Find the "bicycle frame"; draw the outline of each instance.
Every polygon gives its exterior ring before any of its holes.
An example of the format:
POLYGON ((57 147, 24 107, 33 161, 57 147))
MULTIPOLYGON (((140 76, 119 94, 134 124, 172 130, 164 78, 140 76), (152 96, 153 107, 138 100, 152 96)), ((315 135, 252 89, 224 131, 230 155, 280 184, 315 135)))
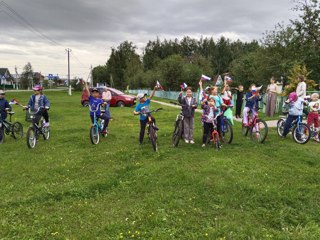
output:
MULTIPOLYGON (((98 104, 95 110, 92 109, 90 105, 89 106, 90 112, 93 112, 94 113, 93 120, 93 125, 95 125, 97 129, 100 132, 98 133, 102 132, 103 128, 103 124, 101 124, 101 120, 99 124, 98 118, 99 119, 96 115, 97 112, 101 106, 101 104, 98 104)), ((101 113, 104 113, 105 111, 106 110, 101 110, 101 113)))
MULTIPOLYGON (((32 126, 36 131, 35 130, 36 135, 42 134, 42 135, 44 134, 42 130, 42 126, 39 121, 39 125, 34 121, 32 121, 32 126)), ((42 108, 38 108, 36 112, 32 112, 30 107, 29 109, 28 107, 28 109, 30 116, 31 119, 34 120, 36 114, 38 114, 41 109, 44 109, 42 108)))

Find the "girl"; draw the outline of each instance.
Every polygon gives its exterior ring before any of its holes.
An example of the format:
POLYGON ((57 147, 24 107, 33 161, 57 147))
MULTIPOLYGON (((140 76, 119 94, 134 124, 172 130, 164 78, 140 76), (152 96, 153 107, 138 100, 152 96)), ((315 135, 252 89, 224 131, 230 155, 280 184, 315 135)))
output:
POLYGON ((319 131, 319 113, 320 107, 319 94, 317 93, 313 93, 311 96, 311 102, 309 103, 310 111, 307 118, 307 124, 309 128, 312 125, 310 124, 314 124, 315 137, 314 138, 315 141, 320 142, 318 133, 319 131))
POLYGON ((217 109, 217 113, 219 116, 217 118, 217 129, 219 133, 220 137, 221 135, 221 127, 222 123, 221 108, 222 107, 226 106, 223 102, 222 98, 218 94, 218 88, 217 86, 213 86, 212 88, 211 86, 211 95, 210 94, 209 98, 212 96, 213 97, 215 101, 215 105, 217 109))
POLYGON ((197 107, 197 103, 196 99, 192 96, 192 91, 191 87, 187 87, 186 90, 186 96, 182 97, 182 92, 179 93, 178 101, 182 106, 182 113, 184 117, 184 138, 186 143, 189 143, 194 144, 193 131, 194 133, 194 114, 195 110, 197 107))
POLYGON ((217 109, 215 106, 215 101, 213 96, 212 96, 208 99, 210 100, 205 99, 202 104, 203 113, 202 118, 203 126, 203 130, 202 147, 205 147, 207 139, 208 139, 208 134, 210 134, 212 129, 213 129, 214 119, 216 115, 217 111, 217 109))

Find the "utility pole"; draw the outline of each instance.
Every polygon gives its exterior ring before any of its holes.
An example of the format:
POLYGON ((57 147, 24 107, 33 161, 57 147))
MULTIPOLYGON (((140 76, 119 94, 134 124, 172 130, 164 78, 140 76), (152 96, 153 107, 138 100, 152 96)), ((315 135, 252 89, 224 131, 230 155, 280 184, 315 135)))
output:
POLYGON ((72 95, 71 91, 71 87, 70 74, 70 53, 72 50, 68 48, 64 50, 66 50, 67 51, 68 55, 68 95, 70 96, 72 95))
POLYGON ((94 87, 93 84, 93 79, 92 68, 92 64, 91 67, 91 74, 90 83, 92 87, 94 87))

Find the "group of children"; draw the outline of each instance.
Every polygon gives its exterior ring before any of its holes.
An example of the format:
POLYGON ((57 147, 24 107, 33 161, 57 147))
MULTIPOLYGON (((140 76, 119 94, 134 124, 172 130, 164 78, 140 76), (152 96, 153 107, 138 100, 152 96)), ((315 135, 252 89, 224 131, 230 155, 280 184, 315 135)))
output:
MULTIPOLYGON (((43 94, 41 85, 36 85, 31 89, 33 89, 33 93, 30 97, 27 105, 26 106, 20 105, 26 110, 30 108, 32 112, 36 113, 34 118, 33 121, 38 124, 42 116, 45 120, 44 126, 49 127, 49 116, 48 111, 50 107, 50 102, 47 97, 43 94)), ((7 116, 7 112, 12 110, 12 109, 9 102, 5 99, 5 92, 2 90, 0 90, 0 114, 2 119, 4 120, 7 116)), ((16 100, 13 104, 17 104, 16 100)))

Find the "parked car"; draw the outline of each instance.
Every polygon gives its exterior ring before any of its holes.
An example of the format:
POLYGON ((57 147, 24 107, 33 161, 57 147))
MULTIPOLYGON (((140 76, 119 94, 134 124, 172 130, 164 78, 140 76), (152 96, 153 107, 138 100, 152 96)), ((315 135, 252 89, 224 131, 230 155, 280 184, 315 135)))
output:
MULTIPOLYGON (((110 102, 110 106, 116 106, 120 107, 129 106, 135 105, 136 98, 132 96, 124 94, 124 93, 116 89, 109 87, 108 86, 108 90, 111 92, 112 98, 110 102)), ((89 104, 89 97, 86 90, 85 92, 84 89, 81 96, 81 104, 84 106, 88 106, 89 104)), ((100 99, 102 95, 103 90, 104 92, 104 87, 97 87, 97 90, 98 88, 100 95, 100 99)), ((91 93, 92 88, 89 88, 89 89, 91 93)))

